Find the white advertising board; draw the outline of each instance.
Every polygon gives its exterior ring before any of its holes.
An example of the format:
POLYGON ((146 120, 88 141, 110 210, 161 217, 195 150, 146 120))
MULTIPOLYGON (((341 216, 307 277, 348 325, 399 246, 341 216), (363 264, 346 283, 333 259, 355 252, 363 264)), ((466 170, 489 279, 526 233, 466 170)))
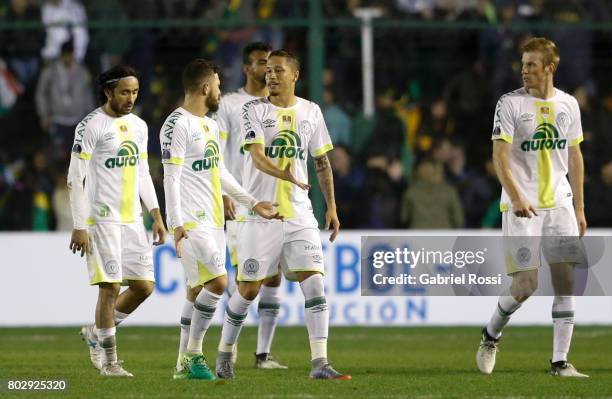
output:
MULTIPOLYGON (((97 297, 97 288, 89 286, 85 261, 68 250, 69 233, 0 233, 0 282, 0 326, 31 326, 78 325, 93 321, 93 312, 97 297)), ((343 231, 334 244, 327 242, 328 233, 322 232, 326 270, 326 290, 332 325, 395 326, 440 325, 482 325, 487 322, 497 301, 496 297, 365 297, 360 294, 360 243, 362 235, 430 234, 434 232, 343 231)), ((184 277, 182 267, 176 258, 173 246, 169 243, 154 249, 155 270, 157 279, 155 293, 125 322, 134 325, 178 325, 184 296, 184 277)), ((582 324, 612 324, 612 297, 578 297, 575 323, 582 324)), ((298 284, 284 282, 281 289, 282 303, 280 318, 280 325, 301 325, 303 317, 303 298, 298 284)), ((529 300, 513 318, 512 324, 549 324, 552 297, 534 297, 529 300)), ((257 311, 254 303, 247 319, 248 324, 256 323, 257 311)), ((447 231, 434 234, 459 235, 472 235, 475 231, 447 231)), ((223 312, 218 310, 214 322, 220 324, 223 312)), ((596 234, 609 235, 612 231, 601 231, 596 234)), ((491 231, 477 234, 498 234, 491 231)))

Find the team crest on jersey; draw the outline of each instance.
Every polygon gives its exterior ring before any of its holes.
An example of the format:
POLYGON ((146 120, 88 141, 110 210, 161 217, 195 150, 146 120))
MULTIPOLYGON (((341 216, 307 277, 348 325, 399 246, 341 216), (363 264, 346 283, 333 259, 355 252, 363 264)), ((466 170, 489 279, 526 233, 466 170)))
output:
POLYGON ((263 124, 265 128, 274 128, 276 125, 276 120, 272 119, 267 119, 263 121, 263 124))
POLYGON ((300 122, 299 129, 300 134, 301 134, 307 137, 312 135, 313 130, 312 127, 311 123, 309 121, 303 120, 305 121, 300 122))
POLYGON ((289 125, 289 127, 292 123, 292 119, 291 115, 282 115, 282 123, 285 125, 289 125))
POLYGON ((119 125, 119 128, 121 132, 126 133, 128 131, 128 127, 124 124, 120 124, 122 125, 119 125))
POLYGON ((300 136, 296 133, 290 130, 282 130, 275 135, 270 146, 265 147, 265 155, 269 158, 285 158, 292 159, 292 158, 304 160, 306 159, 305 151, 302 147, 300 136))
POLYGON ((193 162, 192 167, 193 171, 198 171, 209 170, 217 167, 219 160, 219 148, 217 143, 213 140, 209 140, 206 144, 204 151, 203 159, 197 160, 193 162))
POLYGON ((526 140, 521 143, 521 150, 526 151, 524 152, 535 151, 565 149, 567 143, 567 139, 560 139, 559 134, 555 126, 549 123, 541 123, 537 128, 531 140, 526 140))
POLYGON ((203 123, 203 128, 206 134, 210 133, 209 132, 209 128, 207 124, 205 123, 203 123))
POLYGON ((544 106, 540 107, 540 112, 542 116, 544 119, 548 119, 548 118, 550 114, 550 108, 547 106, 544 106))
POLYGON ((105 161, 105 167, 109 169, 119 168, 126 167, 132 167, 137 165, 139 161, 139 152, 137 144, 129 140, 127 140, 122 142, 117 153, 117 157, 109 158, 105 161))
POLYGON ((560 129, 565 132, 568 130, 570 122, 568 114, 564 112, 560 112, 556 117, 556 122, 560 129))

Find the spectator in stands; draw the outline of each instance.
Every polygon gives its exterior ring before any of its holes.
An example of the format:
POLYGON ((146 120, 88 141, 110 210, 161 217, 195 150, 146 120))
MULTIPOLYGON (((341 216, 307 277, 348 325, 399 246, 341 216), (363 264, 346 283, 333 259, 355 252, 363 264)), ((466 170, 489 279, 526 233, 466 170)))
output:
POLYGON ((612 159, 608 158, 608 161, 601 166, 600 175, 587 179, 585 186, 585 198, 586 206, 585 213, 590 227, 612 227, 612 213, 610 209, 612 202, 612 159))
POLYGON ((404 226, 413 229, 455 229, 462 228, 464 224, 463 210, 456 190, 444 181, 442 169, 431 159, 423 159, 417 167, 417 174, 415 182, 405 191, 401 206, 401 220, 404 226))
POLYGON ((401 159, 402 154, 402 150, 405 144, 405 132, 403 124, 396 114, 394 106, 394 93, 392 89, 387 89, 380 92, 376 99, 376 117, 375 126, 366 148, 366 154, 379 155, 381 154, 387 157, 387 161, 401 159))
POLYGON ((595 143, 594 156, 596 160, 596 165, 600 165, 605 160, 609 159, 610 154, 612 154, 612 84, 610 84, 601 100, 600 106, 597 112, 595 130, 594 128, 593 136, 595 143))
POLYGON ((432 103, 429 108, 429 112, 425 114, 416 134, 416 144, 415 148, 417 159, 419 159, 430 153, 434 143, 446 138, 451 138, 454 134, 455 124, 453 120, 449 118, 447 104, 443 99, 438 99, 432 103))
POLYGON ((26 182, 33 190, 32 205, 32 230, 39 231, 47 231, 52 229, 53 221, 51 205, 51 199, 54 188, 53 174, 49 169, 48 160, 45 152, 41 150, 36 152, 32 158, 31 165, 26 172, 26 182))
MULTIPOLYGON (((97 73, 107 70, 121 62, 123 54, 129 50, 132 44, 133 31, 129 29, 113 29, 111 35, 107 29, 100 29, 92 30, 91 39, 89 45, 89 56, 86 58, 91 61, 92 72, 97 73)), ((128 15, 122 3, 118 0, 105 0, 103 1, 91 1, 91 3, 87 8, 90 19, 103 22, 128 22, 128 15)))
POLYGON ((62 45, 61 58, 47 66, 42 71, 36 90, 36 105, 41 127, 49 133, 56 150, 58 159, 67 160, 74 135, 75 127, 84 116, 94 108, 93 92, 91 82, 91 78, 86 68, 75 61, 74 50, 71 42, 67 42, 62 45))
POLYGON ((327 88, 324 92, 324 105, 322 111, 331 139, 334 144, 339 144, 348 146, 351 142, 351 121, 349 117, 335 102, 333 93, 331 89, 327 88))
POLYGON ((54 177, 55 183, 55 187, 51 199, 53 212, 55 216, 56 224, 56 230, 61 231, 72 231, 73 227, 73 223, 70 205, 69 191, 67 185, 67 170, 64 170, 63 173, 56 173, 54 177))
POLYGON ((463 205, 465 216, 465 227, 470 228, 493 227, 501 226, 501 214, 499 211, 499 201, 501 190, 492 161, 493 160, 489 159, 485 162, 484 169, 484 174, 475 172, 471 174, 464 187, 461 193, 461 200, 463 205), (488 213, 491 208, 491 214, 488 213))
POLYGON ((336 145, 331 154, 331 164, 334 176, 334 181, 336 201, 338 216, 344 228, 357 228, 364 227, 364 209, 368 208, 364 200, 364 173, 359 167, 354 165, 348 148, 342 145, 336 145))
POLYGON ((78 63, 82 62, 86 54, 89 38, 87 27, 85 25, 87 21, 87 17, 84 6, 76 0, 45 0, 42 6, 42 22, 46 27, 46 37, 45 44, 41 51, 42 58, 46 61, 56 60, 60 55, 62 44, 68 41, 72 40, 74 44, 74 52, 75 58, 78 63))
MULTIPOLYGON (((35 83, 38 73, 40 61, 39 54, 44 39, 44 35, 40 30, 24 29, 17 29, 3 32, 2 39, 2 46, 6 54, 7 60, 10 67, 18 79, 24 86, 29 87, 35 83)), ((40 8, 26 0, 11 0, 9 8, 6 15, 5 20, 14 23, 24 23, 40 21, 40 8)))

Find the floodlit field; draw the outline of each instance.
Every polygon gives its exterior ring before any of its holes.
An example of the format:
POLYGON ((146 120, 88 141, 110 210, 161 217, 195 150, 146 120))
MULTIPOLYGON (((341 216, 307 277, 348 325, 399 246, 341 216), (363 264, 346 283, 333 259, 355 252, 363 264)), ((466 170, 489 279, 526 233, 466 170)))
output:
MULTIPOLYGON (((477 371, 474 358, 479 339, 479 328, 331 328, 330 358, 337 369, 353 376, 353 381, 312 381, 308 379, 309 353, 305 327, 278 328, 272 353, 291 368, 286 371, 257 370, 253 368, 256 328, 245 328, 241 335, 239 358, 236 368, 237 379, 230 381, 173 381, 172 375, 178 344, 178 328, 140 327, 118 327, 119 358, 124 360, 124 367, 136 376, 131 379, 101 378, 89 362, 87 349, 78 335, 79 328, 0 328, 0 379, 67 379, 70 387, 63 393, 7 393, 6 388, 0 389, 0 397, 104 397, 108 398, 283 397, 307 398, 322 397, 424 397, 428 398, 469 397, 565 397, 612 397, 612 327, 576 326, 570 359, 580 371, 591 375, 590 379, 572 380, 553 378, 547 374, 551 348, 552 328, 532 327, 507 329, 500 348, 496 370, 492 376, 483 376, 477 371)), ((213 366, 220 330, 213 327, 208 333, 209 340, 205 353, 213 366)))

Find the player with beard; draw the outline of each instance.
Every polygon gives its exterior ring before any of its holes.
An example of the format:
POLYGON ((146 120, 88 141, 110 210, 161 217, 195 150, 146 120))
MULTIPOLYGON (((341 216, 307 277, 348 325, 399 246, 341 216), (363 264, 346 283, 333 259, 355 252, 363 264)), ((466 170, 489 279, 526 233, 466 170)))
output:
POLYGON ((272 203, 257 201, 240 186, 225 167, 219 144, 219 128, 214 120, 205 115, 209 112, 216 112, 219 106, 220 94, 217 67, 209 61, 197 59, 188 64, 183 71, 182 80, 185 96, 183 104, 168 116, 160 132, 166 203, 167 222, 174 235, 177 255, 181 260, 188 282, 187 297, 181 315, 181 332, 179 354, 174 378, 214 380, 214 375, 210 370, 203 355, 203 343, 206 332, 211 323, 218 303, 227 285, 226 270, 226 250, 222 193, 226 193, 251 212, 265 219, 280 218, 272 203))
MULTIPOLYGON (((215 119, 219 125, 221 138, 221 150, 223 154, 226 167, 239 183, 241 183, 244 158, 242 147, 243 136, 240 131, 241 110, 244 104, 255 99, 265 97, 269 94, 265 79, 266 62, 271 50, 270 44, 261 42, 254 42, 247 45, 243 51, 243 70, 246 80, 245 86, 236 91, 223 96, 215 119)), ((281 281, 280 267, 277 274, 263 281, 259 296, 258 308, 259 324, 255 357, 255 367, 262 369, 288 369, 270 355, 273 339, 278 319, 280 305, 279 288, 281 281)), ((232 266, 237 267, 236 249, 240 238, 236 233, 238 220, 235 220, 235 205, 229 196, 223 196, 226 221, 226 233, 232 266)), ((230 297, 236 290, 236 283, 231 278, 228 282, 228 293, 230 297)), ((234 364, 237 353, 237 344, 234 356, 234 364)))
POLYGON ((141 199, 153 217, 153 246, 164 243, 166 233, 160 211, 147 160, 148 127, 144 121, 131 113, 138 95, 139 85, 136 72, 130 67, 119 65, 101 74, 98 80, 100 89, 99 98, 103 105, 86 116, 78 125, 76 129, 68 175, 68 184, 74 226, 70 246, 73 253, 80 251, 82 256, 86 254, 90 283, 99 287, 98 301, 95 313, 95 326, 84 326, 81 332, 89 347, 91 360, 95 367, 100 369, 101 375, 131 377, 117 359, 115 327, 135 310, 154 290, 154 277, 151 244, 147 236, 142 219, 141 199), (119 295, 121 283, 127 283, 129 287, 119 295))

